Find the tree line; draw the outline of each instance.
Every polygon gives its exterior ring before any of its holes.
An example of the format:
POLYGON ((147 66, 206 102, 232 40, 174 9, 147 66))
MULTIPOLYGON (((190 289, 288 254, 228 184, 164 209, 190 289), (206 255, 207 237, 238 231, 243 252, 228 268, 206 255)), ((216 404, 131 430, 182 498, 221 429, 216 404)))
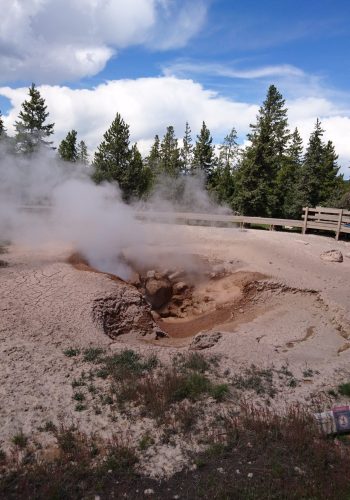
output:
MULTIPOLYGON (((247 136, 248 144, 245 148, 239 147, 236 128, 232 128, 220 146, 215 146, 210 131, 204 121, 194 144, 190 126, 187 122, 180 146, 173 126, 168 126, 162 139, 156 135, 148 155, 143 158, 136 143, 130 143, 130 128, 118 112, 90 162, 87 147, 84 141, 78 141, 77 131, 71 130, 61 142, 56 153, 62 161, 73 163, 77 162, 90 166, 92 179, 97 183, 106 182, 118 182, 124 199, 128 202, 137 199, 147 199, 165 177, 168 181, 168 196, 181 203, 184 182, 188 176, 200 176, 204 181, 205 187, 213 198, 220 203, 227 205, 233 210, 246 215, 268 216, 300 219, 302 206, 342 206, 350 208, 349 184, 339 172, 338 158, 333 143, 325 140, 321 122, 318 118, 305 149, 298 128, 290 132, 285 101, 276 87, 271 85, 247 136)), ((7 149, 11 154, 31 155, 41 148, 55 149, 50 138, 54 132, 54 123, 46 123, 49 115, 46 103, 33 83, 29 89, 29 98, 23 102, 15 127, 15 137, 8 137, 0 112, 0 141, 6 143, 7 149)))

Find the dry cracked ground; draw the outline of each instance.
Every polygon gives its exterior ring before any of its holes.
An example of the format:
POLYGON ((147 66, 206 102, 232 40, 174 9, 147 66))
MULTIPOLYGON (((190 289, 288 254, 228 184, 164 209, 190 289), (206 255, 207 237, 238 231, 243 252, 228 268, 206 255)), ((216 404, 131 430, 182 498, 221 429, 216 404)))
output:
POLYGON ((142 249, 125 248, 123 258, 135 269, 129 283, 91 268, 74 249, 55 246, 38 249, 30 249, 12 245, 4 246, 0 271, 0 447, 6 454, 12 450, 16 436, 30 436, 31 447, 42 456, 56 453, 58 436, 51 429, 75 425, 87 434, 97 433, 100 439, 115 437, 138 450, 136 469, 149 477, 166 478, 183 469, 194 467, 193 452, 205 451, 210 434, 219 434, 218 415, 239 415, 244 401, 283 412, 290 404, 301 403, 306 408, 329 408, 337 404, 349 403, 349 398, 337 392, 338 385, 350 381, 350 243, 320 236, 221 228, 164 226, 165 242, 142 249), (342 263, 322 261, 319 254, 330 249, 340 250, 345 257, 342 263))

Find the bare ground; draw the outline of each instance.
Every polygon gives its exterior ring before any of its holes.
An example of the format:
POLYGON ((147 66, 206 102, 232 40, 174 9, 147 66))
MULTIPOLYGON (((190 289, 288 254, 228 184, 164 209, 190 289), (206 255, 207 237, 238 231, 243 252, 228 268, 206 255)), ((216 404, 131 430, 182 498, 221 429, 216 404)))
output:
MULTIPOLYGON (((205 352, 219 357, 221 379, 232 385, 238 374, 244 374, 254 364, 262 369, 286 370, 295 382, 287 386, 284 377, 276 380, 276 396, 269 403, 280 409, 293 402, 312 404, 317 399, 324 407, 348 401, 339 395, 336 399, 327 392, 350 378, 349 362, 350 350, 350 259, 345 257, 342 263, 323 262, 319 257, 322 251, 336 248, 349 255, 350 244, 319 236, 217 228, 162 226, 167 235, 164 245, 145 249, 125 249, 125 255, 139 262, 147 262, 147 269, 157 268, 160 261, 198 271, 198 259, 211 265, 222 264, 229 270, 221 279, 201 279, 194 283, 194 292, 204 308, 184 318, 165 318, 157 320, 159 325, 170 337, 156 340, 153 333, 148 337, 142 329, 146 326, 152 331, 157 327, 149 315, 149 311, 132 287, 101 273, 84 272, 87 268, 74 266, 68 261, 72 248, 49 248, 34 250, 12 246, 4 257, 9 266, 0 268, 0 372, 2 384, 0 390, 0 447, 7 449, 12 436, 21 431, 48 445, 52 444, 52 437, 37 431, 46 421, 76 423, 86 432, 97 432, 103 436, 117 434, 132 443, 138 443, 147 432, 153 432, 155 440, 140 466, 143 471, 154 477, 168 476, 182 468, 188 461, 187 451, 201 449, 196 441, 187 441, 180 435, 174 438, 171 446, 160 439, 161 432, 149 418, 135 420, 121 413, 105 411, 97 415, 92 406, 77 412, 72 399, 74 392, 71 384, 87 367, 80 357, 67 357, 63 352, 69 348, 86 349, 92 346, 103 348, 112 353, 129 347, 142 354, 156 353, 163 363, 168 363, 175 354, 188 352, 194 335, 201 331, 221 332, 220 340, 205 352), (93 317, 95 301, 122 295, 126 286, 135 322, 113 339, 106 335, 102 324, 93 317), (141 317, 135 314, 142 307, 141 317)), ((257 394, 248 388, 243 396, 256 400, 257 394)), ((214 411, 208 402, 208 416, 214 411)))

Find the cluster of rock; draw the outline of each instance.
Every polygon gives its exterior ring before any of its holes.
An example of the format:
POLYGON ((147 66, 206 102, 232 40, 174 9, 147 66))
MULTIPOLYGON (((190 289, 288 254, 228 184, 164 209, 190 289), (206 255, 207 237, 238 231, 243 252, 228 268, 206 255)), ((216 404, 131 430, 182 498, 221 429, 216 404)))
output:
POLYGON ((326 251, 325 251, 320 254, 320 258, 325 261, 332 262, 336 262, 340 263, 343 262, 343 256, 341 251, 334 249, 326 251))
POLYGON ((134 334, 156 339, 167 336, 167 334, 161 330, 155 322, 149 305, 140 292, 128 284, 120 282, 116 285, 114 294, 106 297, 95 299, 93 307, 93 317, 96 322, 100 324, 105 334, 114 339, 123 334, 134 334))
POLYGON ((161 271, 151 270, 144 275, 136 274, 130 282, 138 287, 153 310, 153 317, 157 318, 162 317, 180 317, 185 314, 186 309, 192 305, 192 295, 193 287, 185 281, 185 271, 181 268, 161 271))
MULTIPOLYGON (((197 297, 194 292, 193 277, 183 269, 168 269, 160 271, 156 270, 150 270, 144 274, 135 273, 130 282, 138 288, 152 308, 152 312, 155 319, 172 317, 177 318, 185 318, 191 315, 197 315, 202 313, 206 308, 205 304, 211 301, 210 297, 197 297)), ((220 279, 226 275, 227 271, 224 265, 216 265, 206 272, 201 276, 211 280, 220 279)))

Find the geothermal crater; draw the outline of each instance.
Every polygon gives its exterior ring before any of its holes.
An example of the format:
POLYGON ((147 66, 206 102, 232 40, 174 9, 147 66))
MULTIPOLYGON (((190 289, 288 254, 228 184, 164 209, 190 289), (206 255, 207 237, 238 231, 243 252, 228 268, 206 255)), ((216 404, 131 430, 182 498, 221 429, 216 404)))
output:
MULTIPOLYGON (((95 299, 93 307, 93 317, 107 335, 113 339, 122 336, 129 339, 136 336, 139 341, 154 343, 158 345, 178 347, 189 346, 194 349, 210 347, 220 340, 223 332, 234 332, 240 325, 253 322, 258 316, 275 312, 275 324, 281 320, 290 306, 304 308, 307 303, 311 311, 335 325, 343 338, 348 339, 348 329, 335 319, 335 315, 322 300, 318 292, 312 289, 301 289, 288 287, 260 273, 237 270, 237 261, 228 261, 210 260, 194 254, 184 256, 165 254, 157 257, 157 261, 148 260, 148 265, 120 256, 133 272, 127 282, 112 274, 107 275, 118 283, 115 294, 95 299)), ((284 339, 283 328, 273 340, 275 349, 285 352, 310 339, 315 335, 316 325, 307 324, 304 328, 301 318, 300 335, 284 339)), ((80 254, 73 254, 68 261, 78 269, 98 273, 80 254)), ((256 337, 257 342, 261 341, 266 335, 256 337)))

